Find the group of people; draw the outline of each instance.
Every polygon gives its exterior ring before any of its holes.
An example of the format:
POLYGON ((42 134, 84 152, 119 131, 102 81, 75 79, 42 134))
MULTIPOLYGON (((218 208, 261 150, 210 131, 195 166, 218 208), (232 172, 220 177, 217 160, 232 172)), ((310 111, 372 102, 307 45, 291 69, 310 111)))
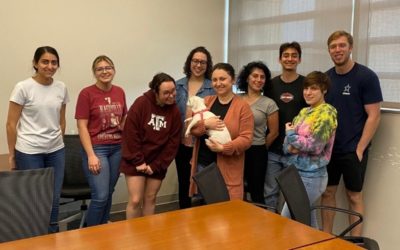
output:
MULTIPOLYGON (((116 71, 113 61, 105 55, 99 55, 93 62, 92 67, 95 83, 81 90, 78 97, 75 113, 82 149, 83 169, 91 189, 91 200, 87 213, 85 225, 90 226, 109 223, 114 188, 121 172, 125 174, 129 193, 127 212, 127 218, 131 218, 154 213, 155 198, 168 167, 175 156, 179 145, 181 127, 180 114, 175 101, 176 90, 174 78, 164 73, 157 73, 149 84, 149 90, 136 100, 128 111, 124 90, 112 82, 116 71)), ((65 131, 66 117, 65 112, 69 97, 65 83, 52 78, 61 64, 57 50, 48 46, 37 48, 33 60, 34 76, 16 84, 10 98, 7 122, 7 136, 9 151, 9 164, 11 170, 21 170, 50 167, 54 169, 54 194, 49 229, 50 233, 58 231, 58 216, 60 196, 63 182, 65 163, 65 152, 63 138, 65 131)))
MULTIPOLYGON (((196 187, 191 180, 191 176, 213 162, 217 163, 226 183, 231 199, 243 199, 248 192, 252 201, 265 204, 276 208, 278 204, 279 190, 275 179, 285 167, 293 165, 297 168, 304 184, 311 203, 321 199, 322 205, 337 206, 335 197, 340 178, 343 176, 350 209, 363 214, 362 190, 368 157, 368 148, 380 122, 380 104, 383 100, 378 77, 372 70, 352 60, 353 38, 347 31, 335 31, 329 37, 327 43, 329 55, 335 65, 325 73, 314 71, 305 76, 299 74, 296 69, 301 62, 302 51, 300 44, 295 42, 281 44, 279 51, 279 62, 282 68, 282 74, 271 79, 270 69, 261 61, 251 62, 244 66, 235 81, 233 68, 228 64, 217 64, 211 67, 212 62, 209 53, 202 47, 192 50, 188 57, 184 68, 186 77, 178 81, 177 90, 177 100, 181 115, 184 131, 187 125, 184 121, 192 115, 187 109, 185 104, 190 96, 197 95, 205 98, 206 107, 218 116, 200 121, 190 130, 193 137, 185 137, 182 132, 181 144, 175 159, 178 174, 180 208, 191 207, 190 199, 196 192, 196 187), (225 125, 232 137, 232 141, 222 145, 206 136, 207 129, 222 129, 225 125), (236 82, 239 94, 232 93, 232 85, 236 82)), ((322 230, 332 233, 334 212, 322 211, 322 230)), ((361 235, 363 226, 359 225, 351 231, 351 235, 361 235)), ((311 215, 313 227, 318 228, 316 215, 313 211, 311 215)), ((285 204, 280 214, 291 217, 285 204)), ((352 223, 356 218, 350 215, 349 219, 352 223)))
MULTIPOLYGON (((335 66, 325 73, 315 71, 305 76, 298 74, 297 67, 300 63, 302 53, 300 45, 296 42, 281 44, 279 51, 279 62, 282 67, 282 73, 271 80, 271 72, 262 61, 250 62, 242 68, 236 80, 234 67, 226 62, 213 65, 211 54, 204 46, 194 48, 187 57, 183 69, 185 77, 177 81, 166 73, 157 73, 149 84, 149 90, 135 100, 128 111, 124 90, 114 84, 115 66, 111 59, 103 55, 97 57, 93 62, 92 69, 96 82, 80 91, 76 106, 75 117, 82 146, 83 169, 90 185, 92 198, 87 213, 86 226, 108 223, 113 193, 120 172, 124 173, 129 194, 126 212, 127 219, 154 214, 156 197, 171 162, 175 159, 179 188, 179 208, 190 208, 192 197, 197 194, 197 187, 190 177, 215 162, 224 179, 231 199, 243 199, 248 192, 252 201, 276 207, 279 193, 275 178, 286 166, 296 165, 312 204, 320 198, 323 205, 335 206, 335 195, 339 181, 343 174, 350 209, 363 213, 362 188, 367 162, 369 144, 379 124, 382 96, 377 75, 366 67, 351 60, 353 37, 345 31, 336 31, 328 38, 328 51, 335 66), (190 130, 190 136, 184 136, 189 121, 193 114, 187 105, 190 96, 202 96, 208 109, 217 116, 198 121, 190 130), (232 140, 224 144, 207 136, 209 130, 222 130, 228 128, 232 140), (232 91, 236 83, 239 93, 232 91)), ((46 46, 37 49, 33 60, 34 76, 17 84, 11 94, 7 123, 10 169, 28 169, 46 167, 53 167, 55 171, 54 197, 49 232, 57 232, 59 199, 63 180, 65 155, 62 137, 65 131, 65 109, 69 99, 65 84, 52 78, 61 63, 58 54, 54 48, 46 46)), ((324 231, 332 232, 334 214, 326 212, 322 214, 324 231)), ((351 232, 355 235, 361 235, 361 225, 351 232)), ((283 206, 282 215, 289 216, 288 208, 283 206)), ((317 228, 316 217, 312 214, 312 225, 317 228)))

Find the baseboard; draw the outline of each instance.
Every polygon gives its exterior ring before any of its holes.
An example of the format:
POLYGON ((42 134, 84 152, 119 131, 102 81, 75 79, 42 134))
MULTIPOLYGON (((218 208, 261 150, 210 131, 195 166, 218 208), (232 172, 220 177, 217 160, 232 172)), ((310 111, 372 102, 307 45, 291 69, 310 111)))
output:
MULTIPOLYGON (((156 206, 161 206, 167 204, 175 203, 178 202, 178 194, 168 194, 170 195, 157 196, 156 202, 156 206)), ((123 211, 125 211, 127 204, 127 202, 124 202, 120 203, 116 203, 112 205, 111 209, 111 213, 115 213, 123 211)))
MULTIPOLYGON (((60 206, 60 218, 64 218, 72 214, 79 212, 81 203, 80 201, 77 201, 66 204, 62 206, 60 206)), ((172 194, 168 195, 158 196, 156 200, 156 207, 161 207, 164 205, 166 205, 174 203, 178 203, 178 195, 176 194, 172 194)), ((122 212, 126 210, 127 202, 123 202, 121 203, 116 203, 112 204, 111 211, 111 213, 117 213, 122 212)), ((89 200, 87 204, 89 204, 91 200, 89 200)))

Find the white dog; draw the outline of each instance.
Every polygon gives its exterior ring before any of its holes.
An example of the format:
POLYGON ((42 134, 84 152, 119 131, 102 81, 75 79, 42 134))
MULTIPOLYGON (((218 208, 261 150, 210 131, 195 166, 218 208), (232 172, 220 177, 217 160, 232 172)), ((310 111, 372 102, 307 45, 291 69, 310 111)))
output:
MULTIPOLYGON (((211 117, 215 117, 216 115, 209 111, 208 110, 204 103, 204 102, 203 98, 196 96, 191 96, 188 101, 187 106, 191 108, 191 109, 194 114, 192 118, 189 118, 184 121, 188 121, 191 120, 190 123, 187 128, 185 134, 186 137, 189 136, 191 128, 200 120, 203 119, 207 119, 211 117)), ((217 141, 222 144, 224 144, 232 140, 229 132, 227 128, 225 126, 223 130, 207 130, 207 133, 209 137, 217 141)))

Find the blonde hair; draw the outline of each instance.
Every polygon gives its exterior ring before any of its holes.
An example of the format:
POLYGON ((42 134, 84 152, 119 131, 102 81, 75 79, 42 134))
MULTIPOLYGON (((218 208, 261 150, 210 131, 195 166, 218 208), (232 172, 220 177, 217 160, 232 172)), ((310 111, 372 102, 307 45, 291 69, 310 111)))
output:
POLYGON ((339 30, 334 32, 328 37, 327 44, 329 48, 330 43, 334 40, 338 39, 340 37, 345 36, 347 39, 350 45, 350 47, 353 47, 353 38, 351 34, 343 30, 339 30))
POLYGON ((99 55, 101 56, 96 57, 92 64, 92 69, 93 73, 95 73, 95 69, 97 64, 102 61, 106 61, 108 63, 114 68, 114 64, 113 62, 108 56, 104 55, 99 55))

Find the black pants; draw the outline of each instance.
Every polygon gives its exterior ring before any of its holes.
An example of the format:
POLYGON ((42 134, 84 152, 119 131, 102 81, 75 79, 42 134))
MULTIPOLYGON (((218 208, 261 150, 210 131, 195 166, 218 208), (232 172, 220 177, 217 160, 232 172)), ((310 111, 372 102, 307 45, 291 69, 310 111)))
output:
POLYGON ((193 148, 192 147, 188 147, 182 144, 180 144, 177 154, 175 158, 176 170, 177 168, 178 183, 179 189, 178 187, 179 204, 180 208, 187 208, 191 207, 191 197, 189 197, 190 176, 191 170, 190 159, 191 161, 193 148))
POLYGON ((266 172, 268 161, 268 152, 265 145, 252 145, 245 153, 245 161, 244 176, 244 180, 247 184, 246 188, 246 192, 250 193, 251 199, 254 202, 265 204, 264 197, 264 185, 266 172))

